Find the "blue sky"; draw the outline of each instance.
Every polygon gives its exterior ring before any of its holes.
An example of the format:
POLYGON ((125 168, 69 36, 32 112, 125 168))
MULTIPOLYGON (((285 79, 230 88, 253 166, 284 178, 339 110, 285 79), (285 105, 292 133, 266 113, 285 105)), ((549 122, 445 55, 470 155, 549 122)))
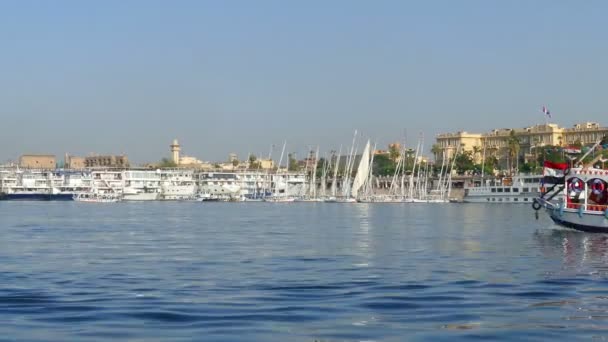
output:
POLYGON ((179 138, 185 153, 206 160, 224 160, 231 151, 244 158, 250 153, 267 155, 270 146, 287 140, 288 150, 303 155, 308 146, 320 145, 323 152, 350 144, 354 129, 382 145, 402 138, 405 131, 410 145, 422 131, 429 147, 437 133, 462 130, 483 132, 498 127, 521 127, 545 122, 540 107, 548 104, 555 122, 566 127, 581 121, 596 121, 608 126, 605 116, 608 99, 604 93, 608 77, 605 15, 608 11, 608 1, 486 1, 482 0, 442 1, 236 1, 0 1, 0 161, 17 158, 22 153, 86 154, 93 153, 125 153, 136 162, 156 161, 168 155, 168 146, 173 138, 179 138))

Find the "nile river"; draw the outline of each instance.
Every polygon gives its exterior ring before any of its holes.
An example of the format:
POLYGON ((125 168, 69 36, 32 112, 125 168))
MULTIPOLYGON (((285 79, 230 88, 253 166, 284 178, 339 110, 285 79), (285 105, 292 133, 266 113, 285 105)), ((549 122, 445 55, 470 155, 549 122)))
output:
POLYGON ((513 206, 463 204, 183 203, 121 203, 113 204, 0 202, 0 340, 42 341, 95 340, 162 341, 394 341, 479 339, 532 340, 599 338, 608 337, 608 237, 556 229, 545 215, 537 221, 529 205, 513 206))

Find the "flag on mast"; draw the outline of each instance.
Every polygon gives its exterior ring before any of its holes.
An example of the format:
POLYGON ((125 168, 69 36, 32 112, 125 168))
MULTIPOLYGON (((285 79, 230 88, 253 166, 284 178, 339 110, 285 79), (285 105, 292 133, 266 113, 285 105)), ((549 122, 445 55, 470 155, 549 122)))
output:
POLYGON ((543 105, 542 108, 542 112, 549 118, 551 118, 551 115, 549 109, 547 107, 543 105))

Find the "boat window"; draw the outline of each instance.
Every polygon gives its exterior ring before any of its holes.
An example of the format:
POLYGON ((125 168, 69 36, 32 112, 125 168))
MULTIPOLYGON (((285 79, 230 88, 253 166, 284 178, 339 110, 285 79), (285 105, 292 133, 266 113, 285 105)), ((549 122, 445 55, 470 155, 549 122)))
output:
POLYGON ((529 188, 523 188, 523 192, 529 192, 529 188))
POLYGON ((490 198, 487 198, 487 201, 490 201, 490 198))
POLYGON ((494 198, 492 198, 492 201, 496 201, 496 199, 494 198))
POLYGON ((517 188, 513 188, 513 192, 519 192, 519 189, 517 188))
POLYGON ((514 198, 513 201, 518 201, 518 198, 514 198))
POLYGON ((528 198, 524 198, 524 201, 528 201, 528 198))
POLYGON ((512 190, 509 188, 505 188, 504 190, 505 192, 509 192, 512 190))
POLYGON ((504 200, 501 198, 499 198, 499 201, 502 202, 504 200))
POLYGON ((498 190, 496 190, 500 193, 503 192, 503 188, 498 188, 498 190))
POLYGON ((494 192, 492 193, 496 192, 496 188, 491 188, 491 192, 494 192))

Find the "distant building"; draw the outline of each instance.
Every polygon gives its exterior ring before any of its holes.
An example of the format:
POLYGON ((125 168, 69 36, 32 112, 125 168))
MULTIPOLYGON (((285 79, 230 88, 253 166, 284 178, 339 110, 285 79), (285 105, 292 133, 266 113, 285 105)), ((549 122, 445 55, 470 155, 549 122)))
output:
POLYGON ((21 155, 19 163, 19 167, 23 168, 44 169, 56 169, 56 159, 54 155, 21 155))
POLYGON ((255 162, 257 168, 265 170, 270 170, 274 168, 275 166, 274 161, 271 159, 257 159, 255 162))
POLYGON ((181 166, 193 166, 198 167, 201 165, 205 164, 204 162, 194 157, 187 156, 183 156, 181 157, 180 157, 178 165, 181 166))
POLYGON ((85 158, 81 157, 71 156, 66 154, 64 162, 64 168, 69 169, 83 169, 86 167, 86 163, 85 158))
MULTIPOLYGON (((446 133, 437 135, 436 140, 436 144, 433 153, 435 154, 434 158, 438 164, 442 163, 443 159, 450 160, 456 155, 458 148, 460 152, 465 151, 477 151, 482 145, 483 134, 473 133, 469 133, 465 131, 460 131, 455 133, 446 133)), ((473 157, 475 162, 478 163, 481 157, 476 153, 473 157)))
POLYGON ((564 128, 563 131, 564 138, 563 139, 563 145, 571 145, 576 143, 580 143, 584 145, 594 144, 598 140, 608 135, 608 127, 601 127, 599 123, 589 122, 582 123, 576 124, 571 128, 564 128))
POLYGON ((177 139, 174 139, 172 144, 170 145, 172 157, 172 161, 177 165, 180 165, 180 154, 181 148, 179 144, 177 139))
POLYGON ((185 155, 180 155, 181 147, 177 139, 174 139, 172 144, 170 146, 171 153, 172 159, 176 166, 202 169, 211 168, 211 165, 200 160, 194 157, 189 156, 185 155))
POLYGON ((128 168, 130 165, 127 156, 123 155, 107 155, 105 156, 88 156, 84 158, 85 162, 85 167, 90 168, 100 168, 104 167, 111 168, 128 168))
POLYGON ((388 145, 388 149, 394 149, 398 151, 401 151, 402 146, 401 143, 397 142, 393 142, 395 143, 389 143, 388 145))
POLYGON ((484 134, 461 132, 440 134, 436 136, 436 143, 433 148, 436 162, 441 163, 443 158, 452 159, 458 149, 472 152, 475 163, 480 163, 484 155, 484 149, 486 156, 493 155, 503 166, 508 158, 509 140, 512 134, 519 140, 519 156, 527 160, 532 159, 536 149, 545 146, 567 146, 575 144, 590 145, 608 135, 608 128, 592 122, 575 124, 572 128, 564 128, 552 123, 538 125, 522 128, 510 128, 494 129, 484 134))

